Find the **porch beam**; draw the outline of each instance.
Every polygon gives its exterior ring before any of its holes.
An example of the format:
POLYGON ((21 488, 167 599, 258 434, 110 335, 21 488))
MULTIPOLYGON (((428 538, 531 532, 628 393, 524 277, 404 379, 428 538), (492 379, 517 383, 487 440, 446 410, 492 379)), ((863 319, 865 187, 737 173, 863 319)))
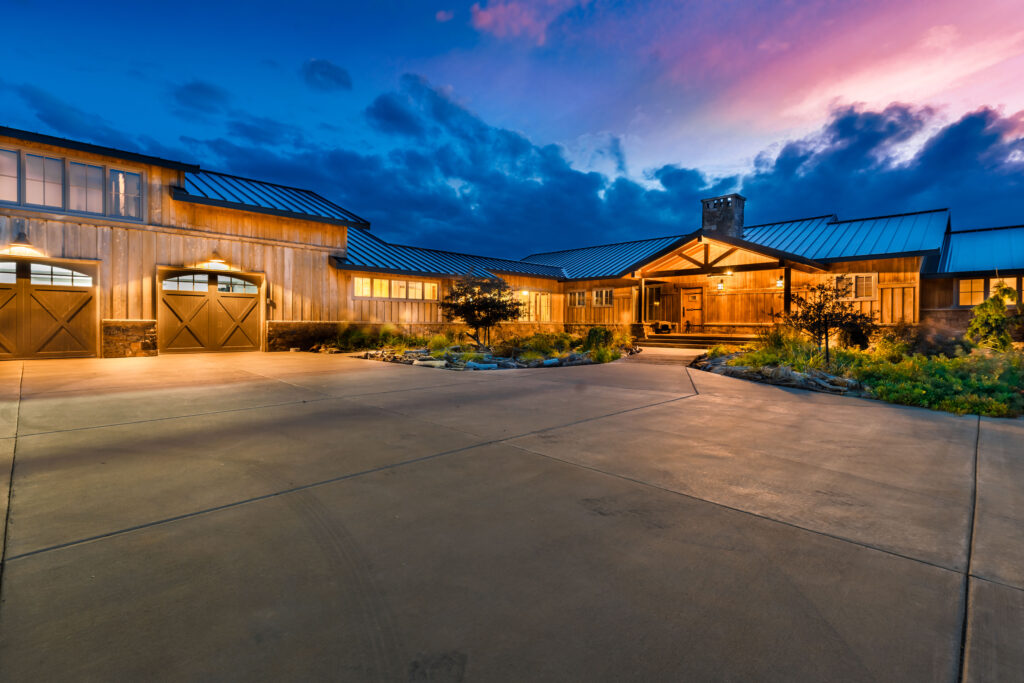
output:
POLYGON ((733 247, 728 249, 706 265, 713 266, 734 253, 739 249, 735 247, 733 247))
POLYGON ((728 267, 720 266, 707 266, 697 269, 687 269, 669 270, 650 272, 643 274, 647 278, 659 278, 692 275, 723 274, 728 271, 734 272, 748 272, 770 270, 776 270, 785 266, 782 262, 775 262, 773 263, 747 264, 728 267))

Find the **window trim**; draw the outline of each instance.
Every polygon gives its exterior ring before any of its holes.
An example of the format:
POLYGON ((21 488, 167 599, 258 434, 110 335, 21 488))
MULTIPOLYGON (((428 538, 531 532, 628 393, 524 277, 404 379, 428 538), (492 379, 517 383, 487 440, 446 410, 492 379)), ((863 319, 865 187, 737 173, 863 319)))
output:
POLYGON ((352 278, 352 300, 363 300, 423 302, 439 302, 441 289, 440 283, 436 281, 415 279, 378 277, 357 275, 352 278), (379 296, 374 293, 373 281, 383 281, 388 283, 388 296, 379 296), (370 295, 359 294, 356 285, 357 280, 370 280, 370 295), (409 298, 409 284, 420 284, 421 298, 409 298), (394 296, 395 282, 404 282, 406 295, 402 297, 394 296), (434 298, 427 298, 428 286, 433 286, 435 293, 434 298))
POLYGON ((851 278, 851 296, 841 298, 841 301, 861 302, 864 301, 878 301, 880 294, 878 284, 878 272, 851 272, 847 273, 832 273, 833 285, 840 278, 851 278), (872 295, 867 297, 856 297, 856 277, 871 277, 872 295))
MULTIPOLYGON (((613 307, 614 303, 614 288, 602 288, 591 290, 591 299, 593 307, 598 308, 606 308, 613 307), (608 293, 607 300, 608 298, 608 303, 599 303, 598 295, 606 292, 608 293)), ((605 297, 601 295, 601 300, 605 299, 605 297)))
POLYGON ((587 300, 586 290, 571 290, 567 292, 568 303, 568 307, 573 308, 585 308, 587 300), (574 298, 578 298, 580 302, 578 303, 573 303, 574 298))
POLYGON ((1007 308, 1020 309, 1021 305, 1021 276, 1017 275, 999 276, 954 277, 953 308, 967 310, 984 302, 992 296, 995 282, 1006 282, 1016 290, 1018 295, 1018 301, 1005 304, 1007 308), (982 298, 977 304, 960 304, 961 282, 976 280, 982 280, 982 298))

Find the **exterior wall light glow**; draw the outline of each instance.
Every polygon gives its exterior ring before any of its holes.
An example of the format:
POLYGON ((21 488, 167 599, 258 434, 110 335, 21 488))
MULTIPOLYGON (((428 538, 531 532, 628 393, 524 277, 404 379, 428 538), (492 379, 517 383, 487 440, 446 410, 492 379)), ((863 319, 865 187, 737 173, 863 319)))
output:
POLYGON ((778 288, 783 288, 784 286, 784 278, 780 275, 776 281, 775 286, 778 288))
POLYGON ((725 281, 721 280, 716 285, 717 290, 724 290, 724 282, 725 281))
POLYGON ((28 239, 24 231, 18 233, 16 238, 7 248, 0 250, 0 254, 15 256, 23 256, 32 257, 43 256, 44 254, 32 246, 28 239))

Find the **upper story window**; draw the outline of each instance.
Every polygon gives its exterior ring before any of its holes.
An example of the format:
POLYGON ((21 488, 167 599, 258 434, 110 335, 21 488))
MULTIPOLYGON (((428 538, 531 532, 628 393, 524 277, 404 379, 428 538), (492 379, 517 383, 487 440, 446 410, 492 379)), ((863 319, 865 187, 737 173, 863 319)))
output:
POLYGON ((18 156, 17 152, 5 150, 0 150, 0 201, 13 202, 18 202, 18 156))
POLYGON ((568 305, 571 307, 584 307, 586 302, 586 291, 570 291, 568 294, 568 305))
POLYGON ((141 218, 141 174, 122 171, 112 170, 110 174, 112 193, 112 214, 116 216, 132 218, 136 219, 141 218))
POLYGON ((613 289, 599 289, 593 291, 593 305, 596 307, 603 307, 612 306, 613 300, 613 289))
POLYGON ((22 205, 27 208, 42 208, 82 214, 107 215, 130 220, 142 220, 144 216, 144 179, 141 173, 115 169, 101 165, 78 162, 62 158, 45 156, 24 151, 0 149, 0 202, 22 205))
POLYGON ((104 210, 104 200, 103 183, 104 169, 98 166, 73 162, 69 164, 69 202, 68 206, 69 210, 103 214, 104 210))
POLYGON ((63 206, 63 185, 64 167, 62 159, 25 154, 25 202, 29 204, 59 208, 63 206))

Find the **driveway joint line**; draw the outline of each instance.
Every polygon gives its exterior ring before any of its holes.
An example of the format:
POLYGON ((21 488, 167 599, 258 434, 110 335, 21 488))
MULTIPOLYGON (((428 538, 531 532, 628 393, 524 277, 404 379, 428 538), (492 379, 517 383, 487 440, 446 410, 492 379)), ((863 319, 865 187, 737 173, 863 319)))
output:
POLYGON ((976 440, 974 452, 971 500, 969 515, 967 546, 967 572, 964 578, 962 593, 962 613, 958 681, 962 683, 965 678, 967 663, 967 652, 969 637, 968 630, 970 609, 972 596, 970 588, 970 579, 973 561, 973 547, 977 521, 976 509, 977 505, 978 473, 981 427, 981 417, 980 414, 977 418, 977 425, 976 440))
POLYGON ((3 526, 4 534, 2 548, 0 548, 0 605, 2 605, 2 598, 4 570, 8 561, 7 552, 10 536, 10 521, 13 502, 14 472, 17 453, 18 440, 17 436, 20 419, 21 398, 24 380, 24 363, 22 361, 18 384, 18 401, 15 412, 15 432, 8 475, 8 484, 6 508, 4 515, 3 526))
POLYGON ((852 539, 805 527, 795 523, 769 517, 760 514, 665 487, 656 484, 591 466, 567 460, 533 450, 518 444, 509 445, 531 454, 565 464, 626 481, 657 490, 739 513, 772 523, 778 524, 885 554, 965 576, 965 572, 933 562, 903 554, 868 544, 852 539))
POLYGON ((319 487, 375 473, 431 460, 460 453, 477 448, 506 443, 508 441, 574 425, 690 398, 696 394, 690 394, 647 406, 641 406, 627 409, 610 414, 586 418, 573 422, 506 437, 464 446, 459 448, 388 464, 358 472, 346 474, 252 497, 245 499, 124 528, 84 538, 77 539, 25 552, 8 558, 7 562, 104 539, 208 514, 272 498, 319 487))

